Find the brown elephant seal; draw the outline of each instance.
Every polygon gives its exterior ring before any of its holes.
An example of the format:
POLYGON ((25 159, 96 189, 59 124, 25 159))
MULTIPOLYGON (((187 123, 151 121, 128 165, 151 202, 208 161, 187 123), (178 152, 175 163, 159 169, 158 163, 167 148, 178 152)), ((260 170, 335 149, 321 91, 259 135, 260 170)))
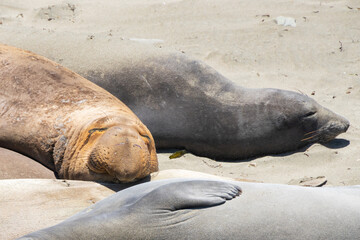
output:
POLYGON ((125 239, 198 239, 202 240, 215 239, 243 239, 247 240, 260 239, 317 239, 321 240, 352 239, 358 239, 360 235, 360 186, 319 188, 311 188, 274 184, 265 184, 215 180, 183 179, 172 179, 140 184, 117 193, 83 210, 57 225, 28 234, 20 239, 125 239))
MULTIPOLYGON (((323 142, 331 140, 348 129, 349 123, 346 119, 321 106, 309 97, 299 93, 277 89, 249 89, 238 86, 204 63, 181 54, 161 50, 108 36, 104 33, 98 33, 90 42, 82 33, 64 32, 50 32, 24 28, 17 33, 11 28, 8 35, 3 34, 0 38, 48 57, 66 66, 107 90, 120 99, 140 118, 153 134, 157 148, 174 148, 185 149, 195 154, 216 159, 245 159, 251 157, 293 151, 316 142, 323 142)), ((7 32, 5 26, 1 30, 7 32)))
POLYGON ((133 181, 144 177, 158 169, 157 159, 153 137, 145 126, 127 106, 106 91, 71 71, 41 56, 9 46, 0 45, 0 147, 7 148, 23 154, 39 162, 54 171, 59 178, 123 182, 133 181))

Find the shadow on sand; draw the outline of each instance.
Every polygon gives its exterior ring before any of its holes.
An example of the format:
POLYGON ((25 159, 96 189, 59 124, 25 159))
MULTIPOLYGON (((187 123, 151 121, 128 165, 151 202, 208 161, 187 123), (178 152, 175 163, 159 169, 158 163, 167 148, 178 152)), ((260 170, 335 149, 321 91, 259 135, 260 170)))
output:
POLYGON ((129 183, 113 183, 97 182, 97 183, 114 191, 117 192, 125 189, 136 185, 139 184, 147 182, 151 181, 150 180, 150 176, 149 176, 135 182, 129 183))
MULTIPOLYGON (((221 160, 213 159, 216 160, 218 162, 231 162, 235 163, 240 162, 249 162, 258 158, 266 156, 277 157, 282 157, 289 156, 295 153, 301 153, 301 152, 305 153, 313 144, 311 144, 297 150, 288 152, 275 154, 263 155, 253 157, 245 159, 237 160, 221 160)), ((350 141, 345 139, 334 139, 330 141, 325 143, 322 143, 320 144, 330 149, 338 149, 343 148, 349 145, 350 143, 350 141)))
POLYGON ((331 141, 326 143, 324 143, 320 144, 328 148, 333 149, 338 149, 343 148, 349 145, 350 143, 350 141, 345 139, 335 139, 331 141))

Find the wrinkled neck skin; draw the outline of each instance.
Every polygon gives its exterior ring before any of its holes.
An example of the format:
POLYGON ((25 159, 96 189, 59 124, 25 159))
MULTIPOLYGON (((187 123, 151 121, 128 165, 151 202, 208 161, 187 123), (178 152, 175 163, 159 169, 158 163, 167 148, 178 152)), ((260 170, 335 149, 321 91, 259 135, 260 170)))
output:
MULTIPOLYGON (((76 176, 72 172, 82 169, 83 174, 91 174, 87 166, 87 161, 88 155, 86 151, 83 151, 90 148, 96 138, 91 138, 92 141, 87 145, 85 141, 88 141, 87 136, 92 135, 96 136, 98 134, 90 134, 92 130, 98 128, 103 129, 109 127, 105 119, 107 115, 97 116, 101 120, 94 118, 97 114, 97 109, 90 108, 85 110, 75 111, 63 117, 58 117, 54 127, 57 131, 58 135, 55 139, 56 139, 53 144, 53 148, 52 155, 48 157, 47 162, 51 162, 50 167, 59 178, 72 179, 76 179, 76 176), (81 161, 76 160, 81 158, 81 161)), ((96 132, 101 132, 94 130, 96 132)))
POLYGON ((59 136, 54 148, 53 158, 54 162, 54 170, 59 178, 70 179, 83 179, 84 177, 93 175, 91 170, 87 166, 91 148, 98 138, 100 134, 108 128, 110 124, 106 124, 106 117, 102 117, 101 120, 97 119, 95 121, 92 113, 84 113, 83 111, 79 114, 75 111, 70 118, 74 122, 76 122, 76 128, 72 128, 73 124, 69 124, 70 128, 68 130, 66 135, 59 136))

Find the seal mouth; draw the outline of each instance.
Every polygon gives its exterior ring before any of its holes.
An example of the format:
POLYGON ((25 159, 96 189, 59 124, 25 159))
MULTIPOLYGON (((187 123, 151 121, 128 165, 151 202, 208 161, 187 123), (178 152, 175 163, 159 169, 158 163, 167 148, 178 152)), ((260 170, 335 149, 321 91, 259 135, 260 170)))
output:
POLYGON ((99 155, 97 150, 96 149, 90 153, 88 162, 87 163, 88 168, 92 171, 96 173, 103 174, 103 173, 107 173, 106 169, 102 166, 104 165, 102 161, 100 159, 102 158, 99 155))
POLYGON ((118 176, 116 173, 113 181, 113 182, 118 183, 130 183, 135 182, 140 179, 142 178, 136 178, 138 177, 131 178, 122 176, 118 176))
POLYGON ((322 131, 321 131, 322 133, 319 138, 318 140, 321 144, 322 143, 328 142, 332 140, 337 136, 342 133, 346 132, 349 127, 349 122, 342 123, 334 122, 330 122, 327 126, 326 125, 322 131))

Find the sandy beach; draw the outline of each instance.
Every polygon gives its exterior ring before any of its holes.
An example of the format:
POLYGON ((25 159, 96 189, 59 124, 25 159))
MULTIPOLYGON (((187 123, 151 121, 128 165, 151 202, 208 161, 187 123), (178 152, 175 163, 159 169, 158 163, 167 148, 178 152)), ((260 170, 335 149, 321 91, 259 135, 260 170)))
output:
POLYGON ((327 185, 349 185, 360 184, 360 159, 358 155, 360 142, 360 89, 360 29, 358 23, 360 19, 359 3, 355 0, 327 1, 248 1, 177 1, 143 0, 109 1, 99 2, 82 0, 56 1, 25 1, 1 0, 0 5, 0 41, 7 44, 16 43, 16 37, 31 37, 31 31, 43 31, 53 33, 69 32, 83 34, 90 41, 105 34, 114 41, 129 41, 168 51, 177 51, 201 60, 241 86, 253 88, 269 87, 297 91, 312 97, 322 105, 347 118, 352 123, 347 132, 328 144, 316 144, 298 151, 285 154, 261 157, 244 161, 228 162, 220 162, 188 153, 179 158, 169 159, 170 152, 158 153, 160 170, 179 168, 203 172, 226 177, 251 179, 255 181, 286 184, 295 179, 323 176, 328 180, 327 185), (296 27, 278 25, 275 20, 279 16, 289 17, 296 20, 296 27), (21 32, 22 27, 30 30, 21 32), (13 38, 10 42, 9 32, 13 38))

